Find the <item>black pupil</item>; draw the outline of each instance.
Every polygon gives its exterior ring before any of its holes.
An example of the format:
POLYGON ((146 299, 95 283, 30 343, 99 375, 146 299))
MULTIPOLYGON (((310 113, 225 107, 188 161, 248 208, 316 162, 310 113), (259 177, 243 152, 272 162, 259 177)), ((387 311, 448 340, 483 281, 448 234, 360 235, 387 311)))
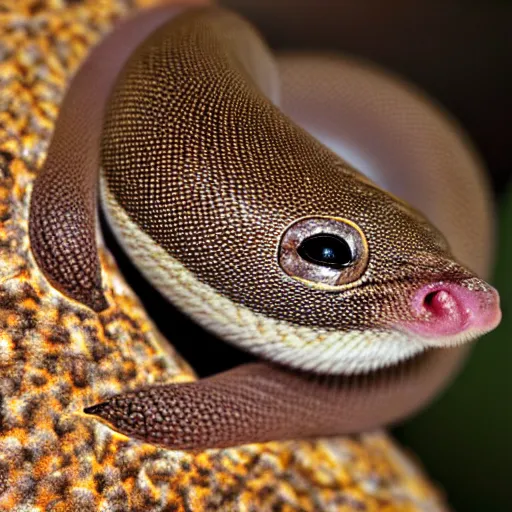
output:
POLYGON ((319 265, 337 269, 343 268, 352 262, 352 252, 348 243, 343 239, 337 236, 329 234, 317 234, 303 240, 297 250, 300 257, 309 262, 319 265))

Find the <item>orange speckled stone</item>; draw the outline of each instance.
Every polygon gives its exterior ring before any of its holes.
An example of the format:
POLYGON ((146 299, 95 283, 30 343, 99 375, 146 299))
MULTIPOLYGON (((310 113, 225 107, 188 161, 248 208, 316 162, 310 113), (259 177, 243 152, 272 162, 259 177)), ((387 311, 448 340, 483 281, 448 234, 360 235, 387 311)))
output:
POLYGON ((0 510, 25 512, 222 511, 431 511, 446 510, 440 497, 414 465, 383 432, 328 440, 273 443, 193 454, 165 450, 121 436, 93 418, 81 414, 82 409, 109 395, 152 383, 193 379, 193 373, 160 336, 106 252, 102 252, 104 278, 112 307, 99 316, 57 293, 44 279, 31 256, 27 233, 27 218, 32 182, 43 161, 66 85, 91 46, 110 30, 114 22, 138 7, 148 7, 155 3, 148 0, 92 0, 83 2, 58 0, 3 0, 0 7, 0 259, 0 510))

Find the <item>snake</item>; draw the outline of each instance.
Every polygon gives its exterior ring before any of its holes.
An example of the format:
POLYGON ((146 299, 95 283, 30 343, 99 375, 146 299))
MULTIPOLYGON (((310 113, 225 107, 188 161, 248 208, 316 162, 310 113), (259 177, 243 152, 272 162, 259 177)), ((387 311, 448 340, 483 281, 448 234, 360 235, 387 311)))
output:
MULTIPOLYGON (((98 248, 101 237, 98 220, 99 202, 117 240, 136 267, 170 303, 219 339, 252 355, 254 360, 191 382, 152 384, 112 395, 83 409, 85 414, 126 436, 174 450, 199 450, 270 441, 349 434, 397 422, 427 404, 456 374, 475 340, 500 324, 499 293, 487 283, 493 253, 493 214, 491 197, 482 164, 467 135, 444 109, 417 87, 374 64, 347 55, 273 54, 255 27, 239 15, 221 7, 178 7, 165 5, 125 21, 96 47, 74 77, 63 102, 43 167, 35 182, 30 201, 29 230, 31 251, 40 270, 57 294, 99 314, 108 309, 112 291, 104 288, 98 248)), ((202 339, 190 340, 200 354, 202 339)))

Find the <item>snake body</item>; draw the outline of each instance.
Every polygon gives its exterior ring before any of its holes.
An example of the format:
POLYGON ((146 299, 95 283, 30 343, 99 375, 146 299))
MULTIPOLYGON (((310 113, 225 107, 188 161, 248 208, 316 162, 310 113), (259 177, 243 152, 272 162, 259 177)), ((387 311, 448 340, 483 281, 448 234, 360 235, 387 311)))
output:
POLYGON ((277 63, 255 30, 237 15, 219 8, 178 10, 165 7, 129 21, 97 48, 75 79, 66 97, 45 164, 32 193, 29 227, 33 255, 52 286, 100 314, 109 304, 102 286, 96 236, 97 183, 109 222, 126 251, 149 280, 172 302, 208 330, 263 359, 196 382, 149 387, 110 398, 85 410, 127 435, 174 449, 200 449, 299 437, 349 433, 396 421, 426 403, 451 377, 467 352, 466 342, 497 326, 500 316, 497 292, 477 276, 489 272, 492 226, 489 201, 479 164, 455 125, 413 88, 365 65, 343 59, 288 58, 277 63), (365 166, 369 179, 346 161, 365 166))

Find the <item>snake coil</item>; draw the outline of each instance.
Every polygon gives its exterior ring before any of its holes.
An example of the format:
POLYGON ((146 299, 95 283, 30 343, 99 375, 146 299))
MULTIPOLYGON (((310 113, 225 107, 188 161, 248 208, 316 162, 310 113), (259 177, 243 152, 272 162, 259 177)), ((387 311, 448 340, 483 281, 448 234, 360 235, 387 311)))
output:
POLYGON ((32 193, 29 227, 32 251, 44 275, 57 290, 99 313, 109 305, 109 290, 103 289, 96 237, 96 210, 98 193, 116 236, 140 270, 171 302, 213 333, 262 359, 195 382, 148 387, 112 397, 85 410, 125 434, 174 449, 199 449, 290 438, 350 433, 398 420, 427 402, 451 377, 467 353, 467 342, 495 327, 500 319, 498 293, 477 276, 489 272, 492 224, 486 186, 477 160, 455 123, 411 86, 394 77, 351 59, 313 56, 274 57, 254 29, 237 15, 219 8, 178 9, 165 7, 144 13, 120 27, 95 50, 75 78, 64 101, 46 161, 32 193))

